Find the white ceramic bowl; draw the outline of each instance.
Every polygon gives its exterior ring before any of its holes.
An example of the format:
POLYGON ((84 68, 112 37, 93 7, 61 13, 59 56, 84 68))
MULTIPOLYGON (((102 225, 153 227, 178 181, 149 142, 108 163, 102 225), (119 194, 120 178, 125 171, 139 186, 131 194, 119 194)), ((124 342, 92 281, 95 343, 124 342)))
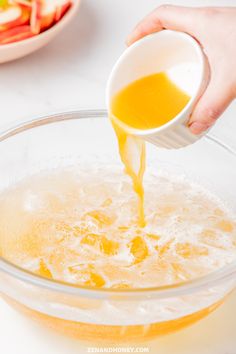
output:
POLYGON ((80 0, 73 0, 73 4, 71 7, 60 21, 46 31, 41 33, 36 36, 17 42, 4 45, 0 45, 0 63, 4 63, 10 61, 23 57, 39 49, 50 42, 53 38, 65 28, 74 17, 78 10, 80 4, 80 0))
POLYGON ((197 136, 191 133, 187 125, 191 113, 196 102, 204 89, 206 82, 208 67, 203 51, 195 39, 185 33, 167 30, 166 30, 147 36, 127 48, 118 60, 113 69, 108 80, 106 96, 108 110, 111 115, 111 105, 112 99, 117 92, 130 83, 142 77, 164 71, 176 84, 190 95, 191 99, 181 112, 169 122, 158 128, 143 130, 134 129, 117 120, 118 124, 131 134, 138 136, 160 147, 169 148, 179 148, 190 144, 198 140, 201 136, 197 136))

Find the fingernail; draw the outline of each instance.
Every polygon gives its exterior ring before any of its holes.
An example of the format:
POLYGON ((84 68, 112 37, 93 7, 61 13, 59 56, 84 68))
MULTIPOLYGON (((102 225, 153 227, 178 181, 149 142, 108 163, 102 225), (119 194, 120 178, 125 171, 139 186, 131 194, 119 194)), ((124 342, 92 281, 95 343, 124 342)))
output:
POLYGON ((198 122, 194 122, 192 123, 191 123, 189 127, 192 133, 195 134, 199 134, 203 132, 208 129, 208 127, 206 123, 198 122))

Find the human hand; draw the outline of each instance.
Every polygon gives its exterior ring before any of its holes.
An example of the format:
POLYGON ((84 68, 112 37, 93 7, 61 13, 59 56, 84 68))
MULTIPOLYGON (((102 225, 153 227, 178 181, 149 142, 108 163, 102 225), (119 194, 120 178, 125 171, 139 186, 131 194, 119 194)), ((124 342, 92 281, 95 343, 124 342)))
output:
POLYGON ((236 7, 209 7, 195 8, 166 5, 162 5, 156 9, 141 21, 129 36, 127 40, 128 45, 149 34, 167 29, 186 32, 195 38, 203 48, 208 60, 210 68, 210 76, 207 88, 200 98, 193 111, 189 121, 190 130, 195 134, 199 134, 203 132, 213 125, 217 119, 225 110, 236 96, 236 7))

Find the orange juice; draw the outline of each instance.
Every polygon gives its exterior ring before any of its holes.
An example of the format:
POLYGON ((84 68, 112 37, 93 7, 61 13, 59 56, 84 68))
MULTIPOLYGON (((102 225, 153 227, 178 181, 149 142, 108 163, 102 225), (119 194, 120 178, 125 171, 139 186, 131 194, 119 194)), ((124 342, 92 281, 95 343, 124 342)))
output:
POLYGON ((112 101, 111 110, 111 120, 117 136, 121 159, 125 166, 125 170, 132 180, 134 191, 137 193, 139 206, 138 221, 140 226, 145 226, 144 199, 143 177, 145 170, 145 144, 142 140, 127 133, 118 123, 119 121, 132 128, 139 129, 148 129, 160 127, 175 117, 186 105, 190 99, 188 95, 172 82, 164 72, 159 73, 144 77, 130 84, 115 95, 112 101))
POLYGON ((172 119, 179 113, 182 111, 190 99, 190 97, 169 79, 167 75, 163 72, 144 77, 130 84, 115 95, 112 101, 112 108, 111 106, 112 115, 125 124, 130 127, 143 130, 144 129, 150 129, 159 127, 165 124, 172 119))
POLYGON ((138 219, 137 221, 140 227, 144 227, 146 223, 145 221, 144 206, 144 195, 143 178, 145 170, 146 160, 146 150, 144 141, 143 141, 137 137, 132 136, 126 133, 120 126, 116 124, 112 118, 112 123, 118 140, 120 157, 125 167, 125 172, 132 178, 133 188, 138 198, 138 219))

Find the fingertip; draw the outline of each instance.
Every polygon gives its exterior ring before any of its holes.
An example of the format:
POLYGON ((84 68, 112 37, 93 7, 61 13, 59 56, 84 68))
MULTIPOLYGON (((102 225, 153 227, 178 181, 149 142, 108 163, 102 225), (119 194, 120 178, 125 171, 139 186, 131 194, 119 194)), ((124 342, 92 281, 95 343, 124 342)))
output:
POLYGON ((141 32, 136 29, 134 29, 128 36, 126 40, 126 45, 129 46, 133 44, 135 42, 142 37, 140 33, 141 32))
POLYGON ((206 123, 202 122, 194 121, 196 122, 192 122, 189 124, 189 128, 190 130, 194 135, 198 135, 202 133, 208 129, 209 128, 206 123))
POLYGON ((133 35, 131 34, 129 35, 127 36, 129 37, 127 37, 125 42, 126 46, 130 47, 129 46, 133 43, 133 35))

